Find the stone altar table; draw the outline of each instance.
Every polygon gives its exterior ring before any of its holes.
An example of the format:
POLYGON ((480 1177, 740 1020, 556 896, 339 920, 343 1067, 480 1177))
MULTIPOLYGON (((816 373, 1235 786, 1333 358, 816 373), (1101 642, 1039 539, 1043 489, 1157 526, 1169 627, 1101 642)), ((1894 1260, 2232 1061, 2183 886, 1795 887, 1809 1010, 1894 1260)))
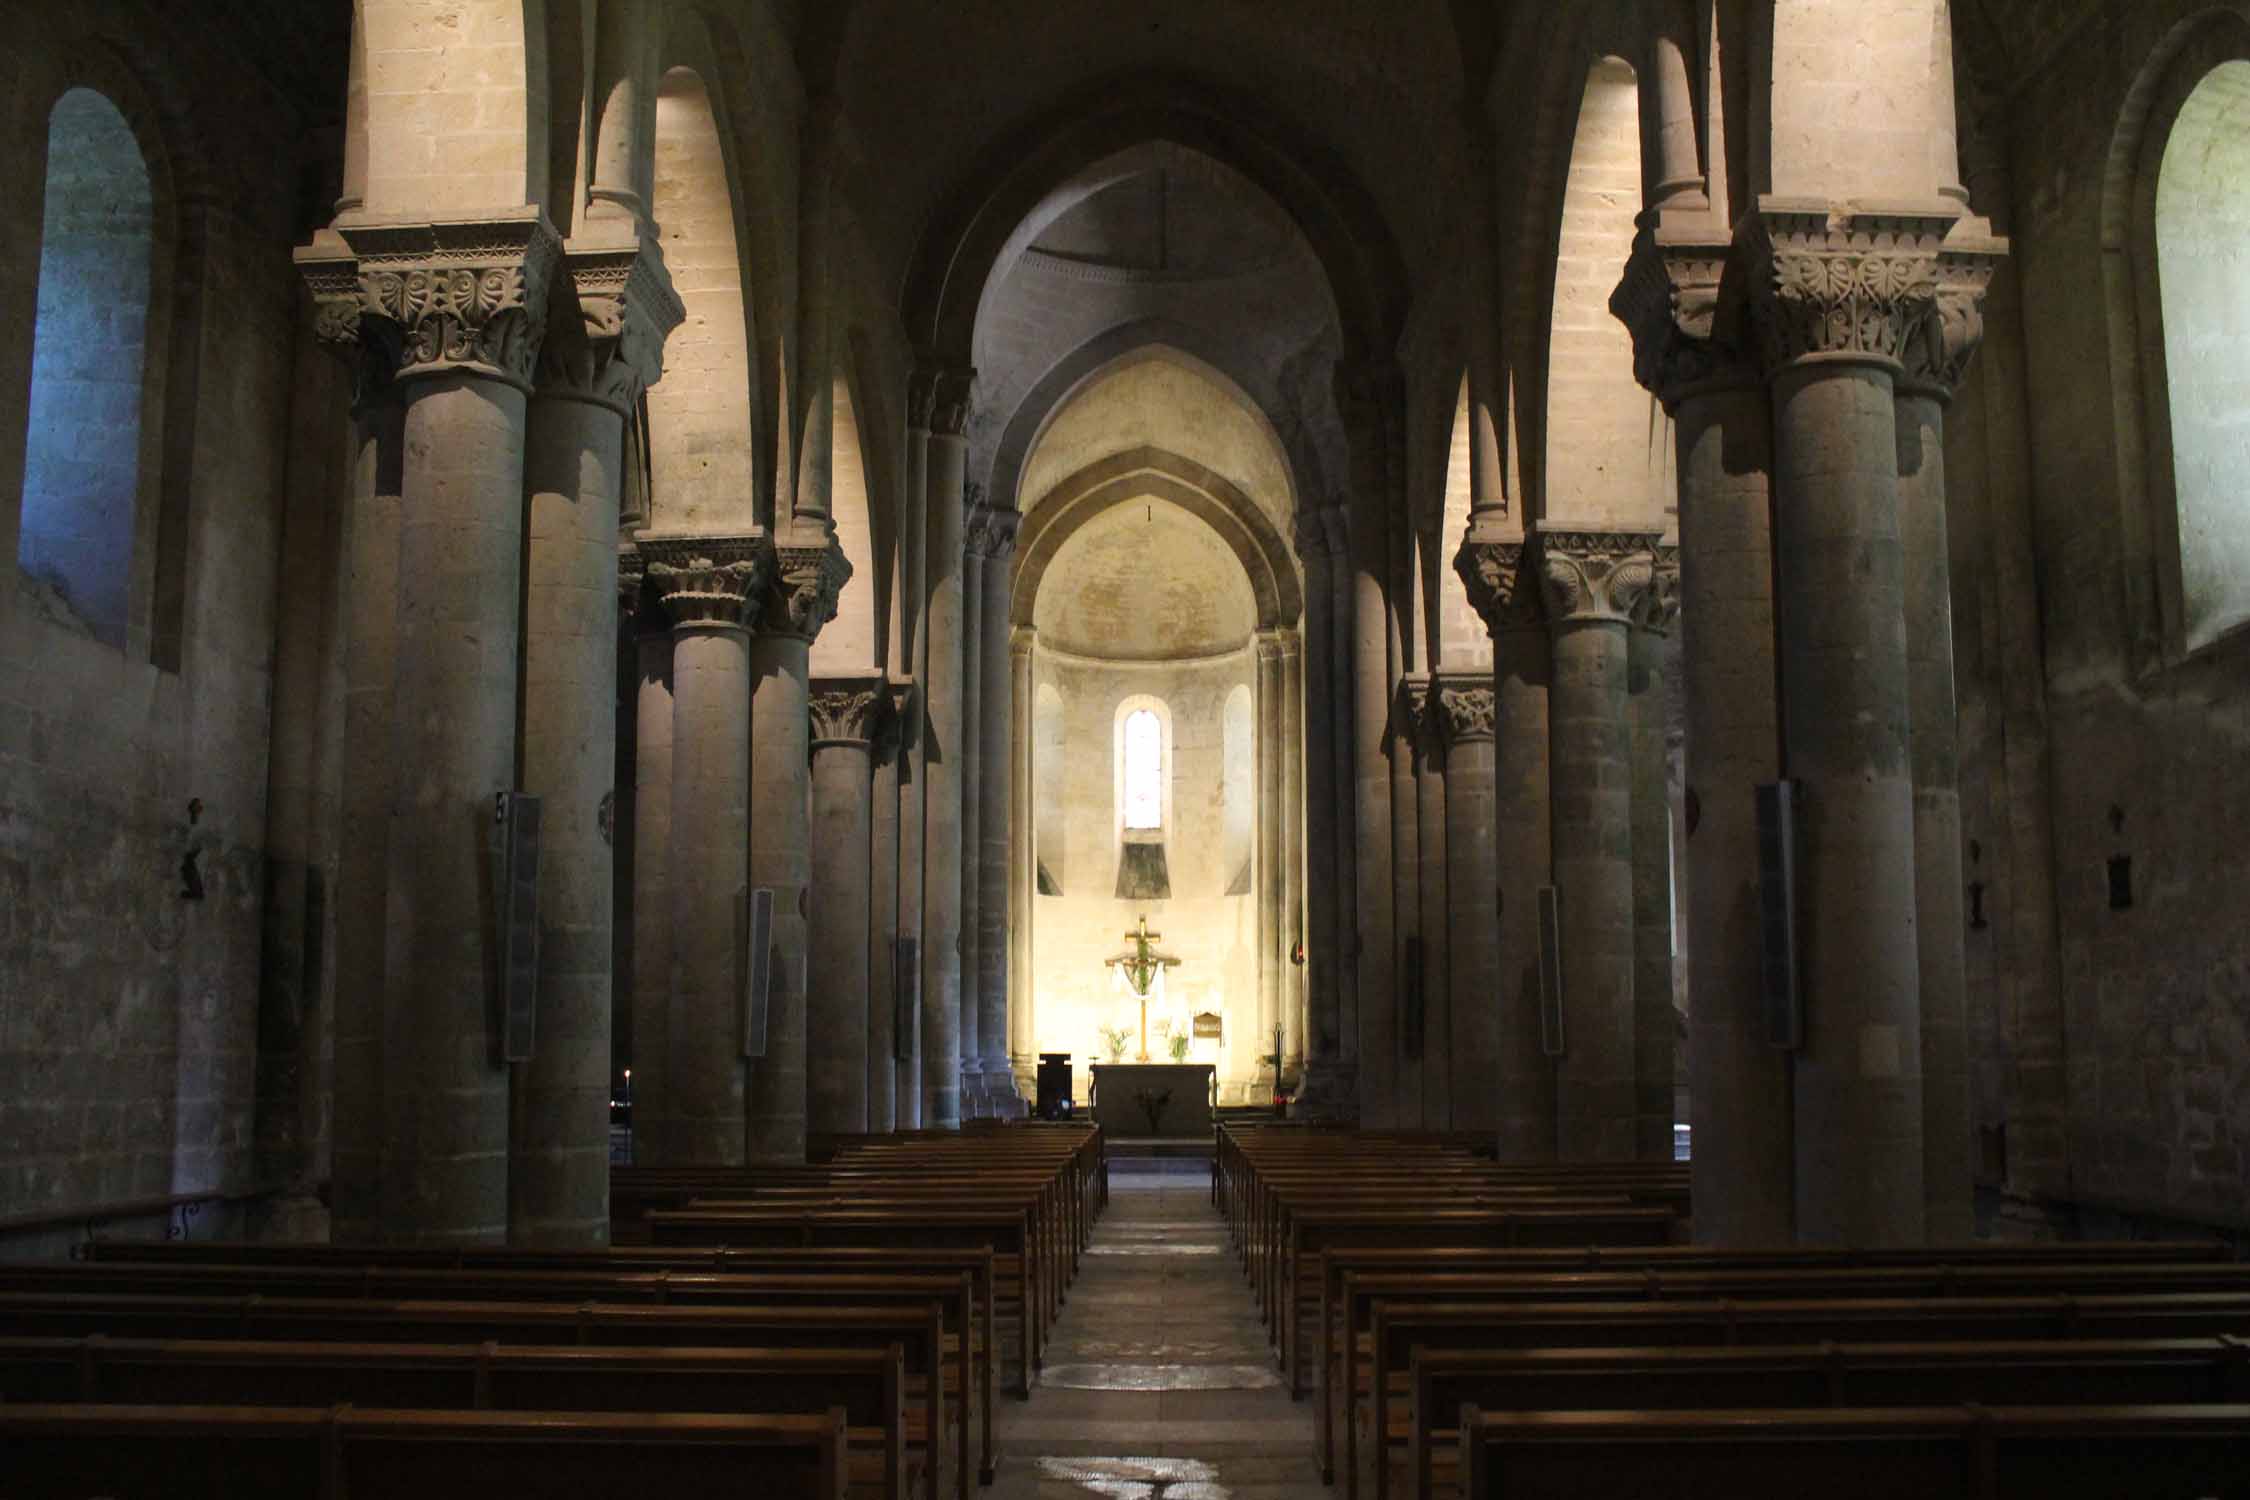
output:
POLYGON ((1092 1118, 1114 1136, 1183 1138, 1208 1135, 1213 1129, 1213 1096, 1215 1065, 1208 1063, 1166 1063, 1092 1063, 1093 1080, 1092 1118), (1138 1096, 1143 1093, 1159 1093, 1170 1092, 1154 1132, 1138 1096))

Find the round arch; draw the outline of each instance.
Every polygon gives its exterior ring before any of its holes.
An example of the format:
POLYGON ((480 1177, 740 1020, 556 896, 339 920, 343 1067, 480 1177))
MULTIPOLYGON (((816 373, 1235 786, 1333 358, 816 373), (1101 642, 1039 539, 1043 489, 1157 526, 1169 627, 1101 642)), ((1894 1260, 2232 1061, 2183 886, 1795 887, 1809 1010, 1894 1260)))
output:
POLYGON ((989 280, 1019 229, 1062 184, 1131 146, 1160 139, 1203 153, 1238 172, 1270 196, 1297 224, 1323 268, 1338 309, 1348 360, 1386 359, 1402 328, 1407 298, 1403 260, 1372 199, 1324 149, 1293 132, 1261 106, 1207 81, 1167 73, 1094 79, 1055 108, 994 141, 978 158, 936 215, 915 254, 902 297, 904 320, 913 343, 944 364, 969 367, 977 313, 989 280))
POLYGON ((1302 594, 1287 544, 1253 500, 1223 476, 1167 449, 1142 447, 1099 460, 1058 483, 1028 511, 1019 536, 1011 606, 1011 624, 1031 627, 1040 581, 1065 543, 1091 520, 1112 508, 1149 494, 1177 504, 1211 527, 1238 559, 1250 581, 1261 631, 1294 627, 1302 612, 1302 594))
POLYGON ((2188 654, 2167 356, 2156 252, 2157 191, 2165 149, 2182 112, 2204 78, 2226 63, 2250 60, 2250 20, 2232 10, 2205 10, 2175 25, 2152 50, 2126 94, 2113 133, 2104 177, 2100 224, 2104 299, 2108 325, 2112 411, 2115 428, 2126 632, 2137 671, 2149 673, 2188 654))
POLYGON ((1079 393, 1143 360, 1171 360, 1214 385, 1252 418, 1278 455, 1292 495, 1323 492, 1318 486, 1305 483, 1309 465, 1317 478, 1317 459, 1303 443, 1290 443, 1231 367, 1234 355, 1221 340, 1171 319, 1149 318, 1111 328, 1077 348, 1041 376, 1010 415, 994 454, 989 492, 997 502, 1029 510, 1019 489, 1028 463, 1046 432, 1079 393))

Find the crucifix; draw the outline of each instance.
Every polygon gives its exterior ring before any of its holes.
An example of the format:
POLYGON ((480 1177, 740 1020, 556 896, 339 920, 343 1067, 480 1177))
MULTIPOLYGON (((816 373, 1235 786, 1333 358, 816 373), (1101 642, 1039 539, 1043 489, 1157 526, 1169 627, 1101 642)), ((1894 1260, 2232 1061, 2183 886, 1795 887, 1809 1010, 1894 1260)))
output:
POLYGON ((1147 1005, 1154 982, 1163 969, 1175 966, 1180 962, 1176 957, 1156 951, 1155 946, 1162 934, 1150 933, 1145 914, 1140 917, 1137 929, 1123 934, 1129 949, 1106 960, 1105 965, 1119 969, 1140 1003, 1140 1050, 1137 1062, 1150 1063, 1147 1039, 1147 1005))

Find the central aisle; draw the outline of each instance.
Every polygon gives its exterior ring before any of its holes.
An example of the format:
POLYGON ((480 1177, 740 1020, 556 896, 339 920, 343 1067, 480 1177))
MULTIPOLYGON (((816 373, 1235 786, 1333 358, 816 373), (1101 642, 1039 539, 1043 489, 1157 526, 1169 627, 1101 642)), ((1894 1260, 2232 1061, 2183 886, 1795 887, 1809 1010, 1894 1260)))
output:
POLYGON ((1028 1403, 1003 1399, 996 1419, 1002 1466, 992 1500, 1099 1495, 1112 1500, 1296 1500, 1327 1496, 1313 1461, 1311 1404, 1293 1402, 1283 1388, 1248 1288, 1209 1195, 1209 1167, 1198 1161, 1112 1163, 1110 1200, 1049 1346, 1042 1376, 1028 1403))

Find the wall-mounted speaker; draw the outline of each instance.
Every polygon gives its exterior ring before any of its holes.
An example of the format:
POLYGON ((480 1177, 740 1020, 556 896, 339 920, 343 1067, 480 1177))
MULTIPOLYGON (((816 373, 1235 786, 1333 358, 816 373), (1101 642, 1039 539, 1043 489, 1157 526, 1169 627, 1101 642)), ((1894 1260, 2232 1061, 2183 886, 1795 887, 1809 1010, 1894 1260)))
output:
POLYGON ((894 939, 896 954, 894 964, 894 1063, 912 1062, 919 1033, 919 1001, 921 980, 918 937, 901 935, 894 939))
POLYGON ((1756 787, 1756 809, 1761 957, 1761 998, 1769 1045, 1791 1052, 1802 1047, 1803 1017, 1797 936, 1797 889, 1799 854, 1799 784, 1785 780, 1756 787))
POLYGON ((1548 884, 1539 888, 1537 896, 1539 933, 1540 1017, 1542 1050, 1547 1056, 1558 1058, 1564 1055, 1565 1045, 1563 1022, 1563 977, 1559 922, 1559 889, 1548 884))
POLYGON ((769 993, 773 966, 772 937, 775 892, 769 887, 746 891, 746 905, 738 924, 745 946, 743 954, 745 981, 743 996, 742 1055, 747 1058, 763 1058, 766 1053, 769 993))
POLYGON ((539 943, 538 893, 542 804, 538 796, 509 791, 496 795, 493 849, 497 898, 493 905, 498 971, 497 1024, 494 1050, 499 1061, 510 1064, 529 1060, 534 1047, 539 943))

